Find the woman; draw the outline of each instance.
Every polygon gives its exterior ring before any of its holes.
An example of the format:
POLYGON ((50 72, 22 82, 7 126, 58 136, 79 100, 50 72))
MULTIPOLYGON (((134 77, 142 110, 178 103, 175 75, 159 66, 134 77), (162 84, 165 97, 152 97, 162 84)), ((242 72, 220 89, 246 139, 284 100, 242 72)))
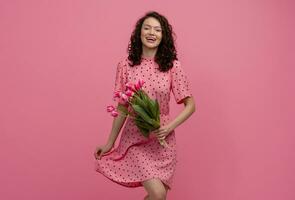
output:
POLYGON ((118 117, 114 119, 111 132, 108 141, 105 145, 97 147, 94 154, 96 159, 96 170, 104 175, 111 180, 124 186, 133 187, 144 186, 147 192, 146 200, 166 199, 168 188, 170 190, 176 163, 176 148, 175 133, 174 129, 184 122, 195 110, 195 104, 189 86, 186 75, 183 70, 180 63, 177 59, 177 55, 175 47, 172 28, 165 17, 156 12, 149 12, 137 21, 135 28, 131 36, 130 44, 128 48, 129 56, 118 63, 115 84, 115 91, 124 90, 126 82, 136 82, 139 78, 145 81, 143 88, 149 95, 152 99, 158 99, 160 106, 160 111, 161 127, 152 133, 153 137, 147 138, 141 135, 133 121, 129 118, 120 113, 118 117), (169 112, 169 103, 171 90, 174 95, 175 100, 179 104, 183 103, 185 106, 182 112, 174 119, 170 121, 169 112), (126 119, 118 147, 111 151, 120 131, 126 119), (169 146, 164 147, 160 145, 159 141, 164 139, 169 146))

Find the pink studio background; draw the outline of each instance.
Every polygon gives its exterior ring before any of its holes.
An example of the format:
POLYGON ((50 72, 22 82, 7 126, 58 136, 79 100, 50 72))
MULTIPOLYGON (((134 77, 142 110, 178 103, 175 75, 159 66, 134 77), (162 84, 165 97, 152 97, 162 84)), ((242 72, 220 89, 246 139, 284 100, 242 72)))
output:
MULTIPOLYGON (((4 200, 44 200, 61 199, 82 200, 142 199, 145 193, 143 188, 132 189, 123 187, 113 183, 94 171, 93 152, 96 146, 105 142, 110 131, 112 119, 105 111, 105 106, 112 102, 116 64, 125 54, 130 35, 136 20, 147 11, 156 10, 165 15, 170 21, 177 35, 177 44, 180 60, 189 77, 197 108, 197 112, 177 130, 178 150, 178 163, 173 190, 168 195, 169 200, 264 200, 295 200, 295 167, 294 104, 295 100, 294 61, 295 46, 294 13, 295 6, 293 1, 281 0, 224 1, 216 0, 181 1, 90 1, 74 0, 61 1, 29 0, 1 0, 0 5, 0 88, 1 92, 0 107, 0 157, 1 161, 0 180, 0 198, 4 200)), ((183 108, 172 99, 171 105, 173 117, 183 108)))

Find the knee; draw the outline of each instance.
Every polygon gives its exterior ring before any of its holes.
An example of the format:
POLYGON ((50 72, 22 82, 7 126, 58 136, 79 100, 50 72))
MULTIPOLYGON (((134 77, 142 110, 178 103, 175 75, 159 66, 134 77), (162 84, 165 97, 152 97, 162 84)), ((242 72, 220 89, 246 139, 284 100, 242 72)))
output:
POLYGON ((153 191, 151 195, 150 194, 150 199, 153 200, 166 200, 166 190, 157 190, 153 191))

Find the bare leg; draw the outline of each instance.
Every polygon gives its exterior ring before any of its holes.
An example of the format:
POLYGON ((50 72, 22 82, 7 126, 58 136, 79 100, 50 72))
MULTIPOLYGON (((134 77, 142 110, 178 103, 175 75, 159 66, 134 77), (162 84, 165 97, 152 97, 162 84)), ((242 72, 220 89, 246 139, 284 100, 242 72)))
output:
POLYGON ((160 179, 156 179, 150 179, 146 181, 143 182, 143 185, 148 194, 145 198, 145 200, 166 200, 167 193, 168 189, 162 182, 160 179))

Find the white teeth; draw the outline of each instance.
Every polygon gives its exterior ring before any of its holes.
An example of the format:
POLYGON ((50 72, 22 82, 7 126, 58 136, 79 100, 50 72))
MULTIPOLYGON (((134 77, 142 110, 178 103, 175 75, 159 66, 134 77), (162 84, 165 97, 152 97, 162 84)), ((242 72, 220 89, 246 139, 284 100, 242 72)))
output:
POLYGON ((153 38, 146 38, 147 40, 151 40, 155 41, 157 39, 153 38))
POLYGON ((151 41, 153 42, 157 39, 148 38, 146 39, 149 41, 151 41))

